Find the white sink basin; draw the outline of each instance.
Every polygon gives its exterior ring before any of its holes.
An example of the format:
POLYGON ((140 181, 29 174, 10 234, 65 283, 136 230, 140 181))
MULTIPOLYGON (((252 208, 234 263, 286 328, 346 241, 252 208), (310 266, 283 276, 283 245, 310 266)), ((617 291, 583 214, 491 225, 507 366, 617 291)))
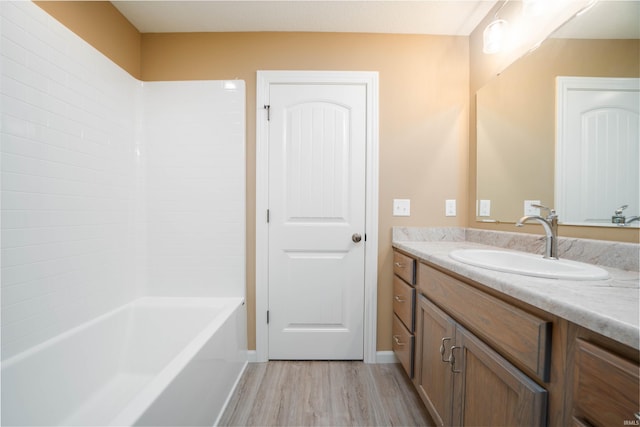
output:
POLYGON ((458 261, 475 266, 493 270, 530 276, 548 278, 572 280, 601 280, 609 278, 608 272, 602 268, 589 264, 563 259, 554 260, 550 259, 545 259, 541 256, 526 253, 484 249, 461 249, 450 252, 449 256, 458 261))

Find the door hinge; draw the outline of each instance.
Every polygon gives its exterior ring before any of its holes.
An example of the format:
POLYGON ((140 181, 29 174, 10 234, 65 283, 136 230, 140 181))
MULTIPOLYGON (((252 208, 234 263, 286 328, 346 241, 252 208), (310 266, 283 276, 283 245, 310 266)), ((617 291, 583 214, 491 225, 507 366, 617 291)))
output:
POLYGON ((267 310, 266 315, 267 324, 269 324, 269 310, 267 310))
POLYGON ((270 121, 270 105, 264 105, 264 109, 268 110, 267 111, 267 121, 270 121))
POLYGON ((267 209, 266 216, 266 222, 269 223, 270 219, 270 211, 271 210, 267 209))

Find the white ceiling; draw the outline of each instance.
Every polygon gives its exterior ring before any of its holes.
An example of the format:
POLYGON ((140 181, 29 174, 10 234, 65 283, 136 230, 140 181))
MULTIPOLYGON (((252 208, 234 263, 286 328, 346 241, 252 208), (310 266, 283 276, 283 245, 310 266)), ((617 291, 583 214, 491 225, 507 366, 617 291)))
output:
POLYGON ((139 1, 113 1, 114 6, 142 33, 172 32, 240 32, 273 31, 345 32, 452 35, 468 36, 496 3, 496 0, 282 0, 246 0, 224 1, 218 0, 178 1, 143 0, 139 1))

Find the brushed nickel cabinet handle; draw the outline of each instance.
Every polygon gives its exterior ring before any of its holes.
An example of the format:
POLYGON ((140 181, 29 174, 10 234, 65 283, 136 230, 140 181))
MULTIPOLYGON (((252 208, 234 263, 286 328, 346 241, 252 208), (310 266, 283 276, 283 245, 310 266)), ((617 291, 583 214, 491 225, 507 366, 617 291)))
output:
POLYGON ((400 337, 397 335, 393 335, 393 339, 394 339, 396 345, 400 346, 404 346, 406 344, 401 342, 400 341, 400 337))
POLYGON ((441 345, 439 349, 439 350, 441 357, 441 361, 447 363, 449 363, 449 360, 445 359, 444 355, 446 350, 445 344, 446 342, 451 340, 451 337, 443 337, 441 341, 441 345))
POLYGON ((394 300, 400 303, 402 303, 406 301, 400 297, 402 296, 400 296, 400 295, 396 295, 395 297, 394 295, 394 300))
POLYGON ((459 370, 456 370, 455 367, 455 361, 454 350, 457 349, 462 348, 458 346, 452 346, 450 350, 451 352, 449 357, 449 361, 451 368, 451 372, 454 373, 460 373, 463 371, 459 370))
POLYGON ((403 264, 399 262, 396 262, 394 263, 396 267, 400 268, 404 268, 404 264, 403 264))

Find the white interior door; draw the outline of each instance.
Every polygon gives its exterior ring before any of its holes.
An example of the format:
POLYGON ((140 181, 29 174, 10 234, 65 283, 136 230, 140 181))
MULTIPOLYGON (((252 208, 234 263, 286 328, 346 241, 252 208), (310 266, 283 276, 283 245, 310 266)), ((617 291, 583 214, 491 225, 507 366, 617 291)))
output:
POLYGON ((365 244, 366 89, 363 84, 271 84, 269 90, 269 266, 268 270, 269 342, 269 359, 327 359, 363 360, 365 244))
POLYGON ((639 131, 640 103, 639 80, 635 79, 559 77, 559 128, 557 154, 557 176, 556 207, 563 223, 595 225, 599 223, 611 223, 611 217, 617 207, 628 205, 625 215, 631 216, 640 214, 639 200, 640 196, 640 138, 639 131))

